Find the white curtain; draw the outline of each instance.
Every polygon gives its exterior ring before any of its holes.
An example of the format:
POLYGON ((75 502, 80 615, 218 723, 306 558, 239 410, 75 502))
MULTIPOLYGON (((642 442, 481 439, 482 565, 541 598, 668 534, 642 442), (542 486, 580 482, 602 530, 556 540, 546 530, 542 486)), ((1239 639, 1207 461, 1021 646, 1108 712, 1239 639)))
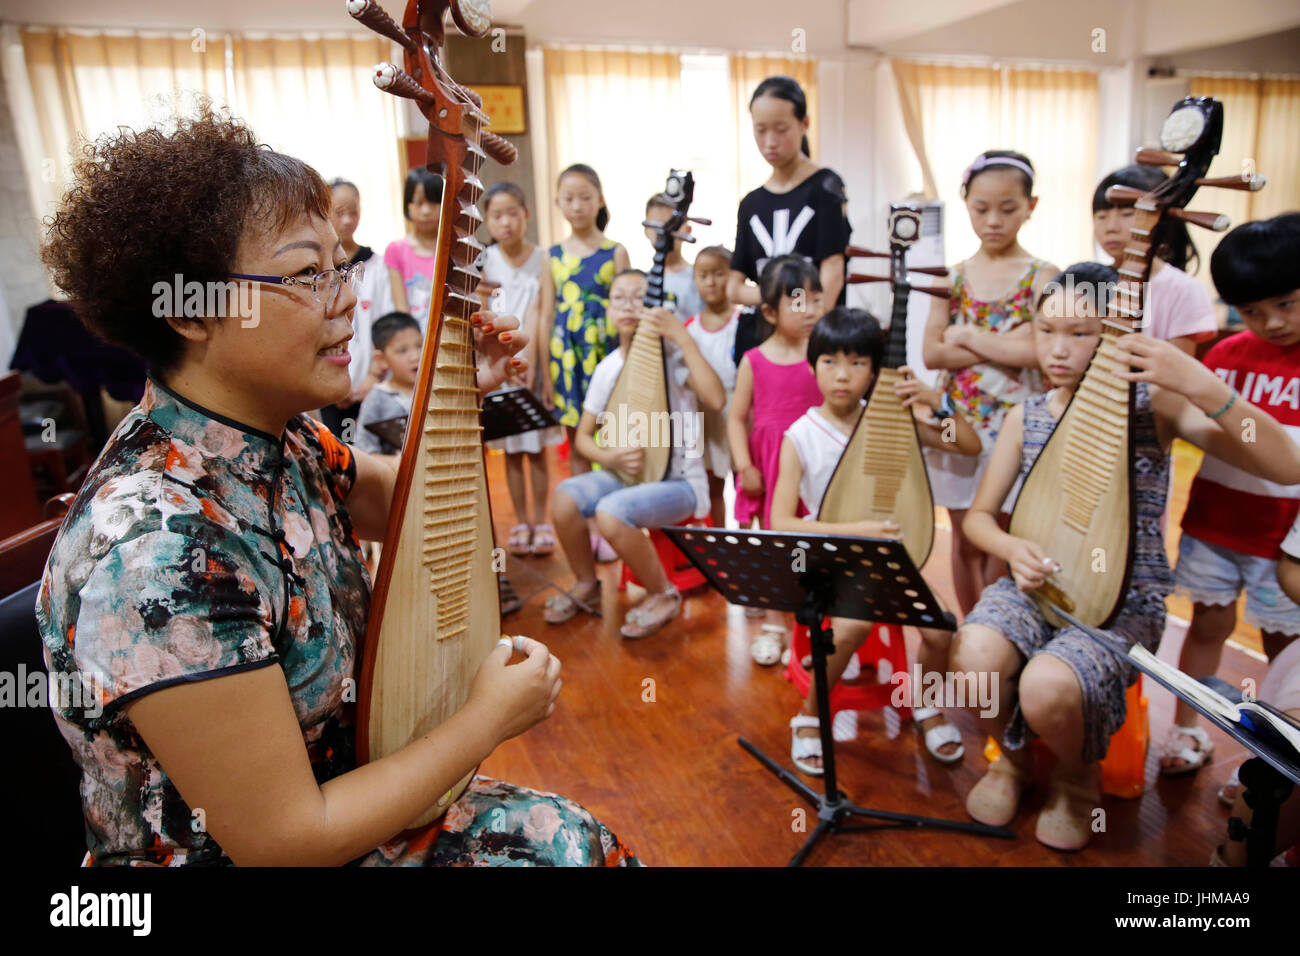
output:
POLYGON ((1098 74, 1089 71, 987 66, 954 66, 895 60, 893 65, 904 122, 921 166, 926 191, 945 202, 945 246, 950 263, 972 255, 979 241, 971 232, 960 192, 961 174, 974 157, 986 149, 1011 149, 1027 154, 1034 164, 1038 208, 1020 233, 1020 243, 1031 253, 1062 266, 1092 257, 1091 196, 1099 177, 1096 167, 1098 115, 1098 74))
POLYGON ((380 248, 404 233, 401 200, 403 170, 398 155, 397 99, 374 88, 369 78, 374 62, 393 59, 392 44, 379 38, 250 39, 212 34, 167 36, 6 27, 3 36, 3 66, 33 209, 38 221, 53 213, 70 180, 70 161, 82 138, 91 140, 122 125, 136 130, 193 106, 195 94, 205 95, 246 122, 263 144, 306 161, 327 179, 340 176, 357 182, 363 196, 363 215, 357 240, 380 248))

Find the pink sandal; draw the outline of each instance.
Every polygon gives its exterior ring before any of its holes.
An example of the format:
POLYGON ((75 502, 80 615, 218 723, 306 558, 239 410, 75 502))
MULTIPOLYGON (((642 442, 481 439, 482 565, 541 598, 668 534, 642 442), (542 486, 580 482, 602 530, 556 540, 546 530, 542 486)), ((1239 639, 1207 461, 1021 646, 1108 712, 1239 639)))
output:
POLYGON ((510 529, 507 546, 510 554, 514 556, 524 556, 530 553, 532 530, 529 525, 522 523, 514 526, 510 529))
POLYGON ((554 527, 548 523, 537 524, 533 529, 533 538, 531 548, 531 554, 535 556, 545 556, 553 553, 557 543, 554 534, 554 527))

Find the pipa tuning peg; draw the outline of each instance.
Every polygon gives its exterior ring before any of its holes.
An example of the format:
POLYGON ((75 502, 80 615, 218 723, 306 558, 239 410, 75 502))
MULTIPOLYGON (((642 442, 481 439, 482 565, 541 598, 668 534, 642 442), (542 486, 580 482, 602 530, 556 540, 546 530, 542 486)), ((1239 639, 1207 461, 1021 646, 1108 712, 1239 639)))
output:
POLYGON ((376 87, 396 95, 412 99, 427 107, 432 107, 436 101, 434 94, 424 88, 403 70, 391 63, 384 62, 376 65, 372 79, 376 87))
POLYGON ((701 225, 712 225, 712 220, 710 219, 699 217, 687 217, 687 221, 693 223, 701 225))
POLYGON ((922 292, 937 298, 942 298, 947 299, 951 297, 951 290, 944 288, 920 286, 912 286, 912 291, 922 292))
POLYGON ((1139 189, 1122 185, 1112 185, 1106 190, 1105 199, 1115 205, 1131 205, 1141 198, 1144 193, 1139 189))
POLYGON ((1254 192, 1263 188, 1267 181, 1265 176, 1260 175, 1246 176, 1231 176, 1212 178, 1201 178, 1194 181, 1198 187, 1204 186, 1254 192))
POLYGON ((697 238, 689 233, 677 232, 673 232, 672 234, 674 238, 684 242, 693 243, 697 242, 697 238))
POLYGON ((950 271, 946 267, 940 266, 933 267, 919 266, 908 266, 906 271, 937 277, 946 277, 950 271))
POLYGON ((372 0, 348 0, 347 5, 348 13, 359 22, 373 31, 397 43, 414 56, 417 52, 419 45, 399 25, 394 22, 384 9, 372 0))
POLYGON ((1165 166, 1178 166, 1183 161, 1178 154, 1159 149, 1144 147, 1137 151, 1135 161, 1139 164, 1165 166))
POLYGON ((1188 211, 1180 208, 1172 208, 1168 210, 1170 216, 1215 232, 1222 232, 1227 230, 1231 223, 1230 217, 1225 215, 1203 212, 1188 211))
POLYGON ((875 276, 863 274, 851 273, 846 276, 846 284, 861 284, 875 282, 886 282, 890 281, 890 277, 886 276, 875 276))
POLYGON ((875 252, 862 247, 848 246, 845 251, 846 257, 851 258, 865 257, 870 258, 891 258, 888 253, 875 252))
POLYGON ((518 151, 515 145, 497 134, 489 132, 484 132, 481 137, 481 144, 486 153, 501 165, 511 165, 517 157, 518 151))

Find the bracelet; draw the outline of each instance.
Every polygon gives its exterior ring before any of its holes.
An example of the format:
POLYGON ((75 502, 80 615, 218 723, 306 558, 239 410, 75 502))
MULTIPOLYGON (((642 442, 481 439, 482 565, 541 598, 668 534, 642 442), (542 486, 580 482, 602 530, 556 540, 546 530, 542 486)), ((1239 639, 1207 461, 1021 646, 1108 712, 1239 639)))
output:
POLYGON ((1213 413, 1207 413, 1210 420, 1216 420, 1226 413, 1236 400, 1238 396, 1238 391, 1234 388, 1227 402, 1217 411, 1213 413))

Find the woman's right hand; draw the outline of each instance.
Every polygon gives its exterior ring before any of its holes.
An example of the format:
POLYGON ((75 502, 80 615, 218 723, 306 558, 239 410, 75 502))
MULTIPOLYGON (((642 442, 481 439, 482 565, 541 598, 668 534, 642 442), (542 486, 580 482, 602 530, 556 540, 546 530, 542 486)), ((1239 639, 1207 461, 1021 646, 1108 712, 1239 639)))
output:
POLYGON ((764 485, 762 474, 755 465, 750 465, 741 471, 741 486, 743 491, 752 498, 758 498, 763 495, 764 485))
POLYGON ((1017 538, 1007 557, 1007 564, 1015 582, 1022 591, 1035 590, 1045 583, 1050 574, 1060 570, 1060 565, 1050 558, 1036 542, 1017 538))
POLYGON ((510 646, 498 644, 480 666, 470 687, 466 707, 482 708, 495 728, 495 738, 499 744, 524 732, 551 715, 563 682, 559 678, 561 663, 542 642, 525 637, 526 659, 515 665, 508 664, 515 650, 510 646))
POLYGON ((554 410, 556 406, 555 402, 554 387, 549 371, 549 367, 544 367, 540 372, 541 383, 540 394, 540 398, 545 408, 549 410, 554 410))

